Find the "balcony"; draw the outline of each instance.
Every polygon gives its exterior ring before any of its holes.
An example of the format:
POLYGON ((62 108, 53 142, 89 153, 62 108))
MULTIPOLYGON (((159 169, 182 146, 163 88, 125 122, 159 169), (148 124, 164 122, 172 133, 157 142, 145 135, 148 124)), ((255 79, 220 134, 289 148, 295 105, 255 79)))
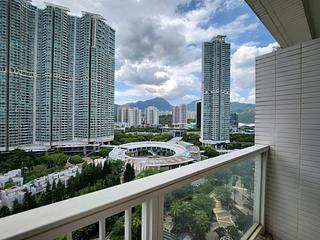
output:
POLYGON ((53 239, 62 236, 72 240, 72 232, 92 224, 98 223, 99 227, 98 239, 108 239, 112 232, 106 231, 106 219, 117 214, 124 212, 124 240, 132 240, 132 223, 134 207, 141 205, 141 239, 145 240, 164 239, 175 239, 182 232, 193 239, 204 239, 198 235, 204 233, 195 226, 205 225, 206 234, 216 234, 220 231, 219 238, 228 239, 230 232, 222 230, 237 227, 237 236, 242 239, 254 239, 262 229, 264 224, 264 205, 266 165, 268 146, 258 145, 182 167, 95 192, 24 212, 0 219, 0 239, 34 239, 53 239), (245 216, 246 221, 238 222, 240 216, 245 216))

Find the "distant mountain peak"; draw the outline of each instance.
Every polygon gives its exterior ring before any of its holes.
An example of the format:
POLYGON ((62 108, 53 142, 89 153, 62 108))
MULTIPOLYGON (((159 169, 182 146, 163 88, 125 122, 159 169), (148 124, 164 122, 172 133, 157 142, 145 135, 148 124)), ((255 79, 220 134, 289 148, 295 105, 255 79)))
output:
POLYGON ((173 106, 166 100, 164 98, 158 97, 156 97, 151 99, 143 101, 132 102, 124 104, 124 105, 129 107, 131 108, 136 107, 142 110, 150 106, 153 106, 157 108, 161 111, 172 111, 173 106))
MULTIPOLYGON (((235 112, 239 114, 239 121, 245 123, 254 123, 255 115, 255 104, 242 103, 238 102, 231 102, 230 105, 230 110, 231 112, 235 112)), ((196 111, 196 102, 200 101, 198 100, 194 100, 187 105, 188 107, 188 111, 196 111)))
MULTIPOLYGON (((242 103, 238 102, 231 102, 230 104, 230 108, 231 112, 237 112, 239 115, 239 121, 245 123, 254 123, 255 113, 254 115, 255 108, 255 104, 242 103)), ((157 108, 161 111, 172 111, 173 106, 165 99, 161 97, 156 97, 151 99, 143 101, 132 102, 124 104, 121 106, 126 106, 131 108, 136 107, 142 110, 150 106, 153 106, 157 108)), ((196 101, 197 103, 200 99, 192 101, 188 105, 187 103, 187 107, 188 111, 195 111, 196 107, 196 101)))

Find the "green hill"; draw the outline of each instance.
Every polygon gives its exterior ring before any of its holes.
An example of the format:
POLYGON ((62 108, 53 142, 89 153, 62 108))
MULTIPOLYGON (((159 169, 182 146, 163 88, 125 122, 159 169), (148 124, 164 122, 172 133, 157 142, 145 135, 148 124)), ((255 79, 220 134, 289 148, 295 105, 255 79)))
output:
MULTIPOLYGON (((255 119, 255 104, 251 104, 236 102, 231 102, 230 105, 230 111, 233 112, 237 112, 239 115, 239 122, 246 123, 254 123, 255 119)), ((196 100, 191 102, 188 104, 188 111, 195 111, 196 102, 200 100, 196 100)))

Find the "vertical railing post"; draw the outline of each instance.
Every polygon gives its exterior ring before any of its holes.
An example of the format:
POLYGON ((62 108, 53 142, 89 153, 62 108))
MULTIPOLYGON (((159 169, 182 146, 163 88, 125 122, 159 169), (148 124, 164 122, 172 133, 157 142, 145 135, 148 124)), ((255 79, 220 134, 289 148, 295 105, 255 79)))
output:
POLYGON ((254 222, 259 224, 264 225, 265 203, 265 198, 266 176, 266 170, 267 156, 267 152, 264 152, 257 156, 255 162, 254 183, 254 189, 253 216, 253 220, 254 222))
POLYGON ((260 219, 261 207, 260 203, 261 203, 261 182, 262 162, 262 156, 261 154, 257 156, 256 156, 254 160, 254 183, 253 190, 254 188, 253 205, 253 219, 254 223, 260 223, 260 219))
POLYGON ((106 228, 105 224, 106 224, 104 217, 103 219, 99 220, 99 240, 105 240, 106 236, 106 228))
MULTIPOLYGON (((261 178, 261 195, 260 210, 260 223, 263 225, 261 226, 265 226, 265 206, 266 186, 267 170, 267 166, 268 152, 263 152, 261 158, 262 163, 261 178)), ((264 229, 263 230, 264 232, 264 229)))
POLYGON ((149 234, 149 239, 153 239, 151 240, 157 239, 158 221, 158 210, 159 206, 158 202, 158 198, 154 198, 149 201, 150 212, 149 210, 149 222, 150 220, 149 227, 150 227, 149 234))
POLYGON ((125 210, 125 238, 123 239, 127 240, 131 240, 132 238, 132 209, 131 207, 125 210))
POLYGON ((150 225, 149 227, 150 222, 149 217, 150 217, 149 212, 150 211, 149 204, 149 200, 147 201, 142 203, 142 215, 141 232, 141 240, 152 240, 150 239, 149 239, 149 235, 150 225))
POLYGON ((163 194, 158 193, 155 197, 143 203, 142 204, 142 240, 158 240, 163 239, 163 210, 164 198, 163 194))

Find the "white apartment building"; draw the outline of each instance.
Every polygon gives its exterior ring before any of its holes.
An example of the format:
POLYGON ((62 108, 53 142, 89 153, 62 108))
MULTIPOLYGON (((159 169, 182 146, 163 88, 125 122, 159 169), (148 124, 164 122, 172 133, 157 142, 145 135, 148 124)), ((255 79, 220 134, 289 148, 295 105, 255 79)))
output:
POLYGON ((202 111, 201 122, 201 141, 206 144, 213 144, 225 142, 229 142, 230 116, 230 44, 225 42, 225 36, 218 35, 218 36, 212 38, 211 42, 204 42, 202 50, 202 69, 201 92, 202 105, 201 107, 202 111))
MULTIPOLYGON (((48 182, 52 187, 53 183, 58 184, 59 180, 66 187, 69 179, 76 176, 78 172, 81 173, 81 169, 77 166, 73 166, 60 172, 53 173, 46 176, 41 177, 31 181, 21 186, 16 186, 0 191, 0 206, 6 206, 11 209, 15 200, 17 200, 21 204, 23 203, 25 191, 29 192, 33 195, 46 191, 47 186, 48 182)), ((10 172, 19 172, 20 168, 10 172)), ((23 182, 23 178, 21 176, 22 180, 23 182)))
POLYGON ((0 188, 4 188, 4 187, 6 183, 11 181, 12 182, 19 186, 22 186, 23 184, 23 178, 21 176, 21 169, 16 169, 8 172, 3 175, 0 175, 0 188))
POLYGON ((118 108, 119 117, 118 115, 119 121, 120 123, 124 123, 128 126, 126 127, 138 127, 142 125, 142 112, 139 108, 133 107, 135 108, 129 108, 125 106, 118 108))
POLYGON ((187 119, 195 120, 196 118, 196 112, 194 111, 188 111, 187 114, 187 119))
POLYGON ((150 106, 145 109, 145 125, 148 126, 155 126, 159 125, 159 118, 160 112, 157 107, 151 106, 150 106))
POLYGON ((142 116, 141 116, 142 114, 140 109, 135 107, 136 108, 128 109, 128 123, 129 127, 138 127, 142 125, 142 116))
POLYGON ((115 40, 115 30, 107 24, 105 19, 100 15, 86 12, 82 12, 82 16, 71 16, 68 8, 47 3, 44 9, 37 8, 30 1, 22 0, 1 0, 0 5, 1 22, 0 27, 0 87, 0 151, 8 151, 18 148, 26 147, 30 148, 35 145, 53 146, 67 144, 71 141, 92 142, 108 142, 113 140, 114 102, 115 40))
POLYGON ((187 124, 187 106, 186 104, 182 104, 174 107, 172 112, 173 120, 173 124, 174 126, 183 127, 187 124))

